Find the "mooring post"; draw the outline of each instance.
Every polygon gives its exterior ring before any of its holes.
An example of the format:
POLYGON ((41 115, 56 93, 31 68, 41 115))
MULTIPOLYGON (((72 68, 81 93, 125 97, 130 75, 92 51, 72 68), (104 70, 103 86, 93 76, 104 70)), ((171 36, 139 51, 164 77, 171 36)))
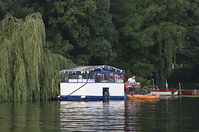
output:
POLYGON ((179 86, 180 94, 181 96, 181 83, 179 81, 179 86))

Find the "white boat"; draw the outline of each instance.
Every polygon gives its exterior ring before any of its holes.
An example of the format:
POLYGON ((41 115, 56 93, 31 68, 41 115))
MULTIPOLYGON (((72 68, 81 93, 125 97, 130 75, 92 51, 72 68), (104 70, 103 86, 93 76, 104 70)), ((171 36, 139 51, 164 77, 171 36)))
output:
POLYGON ((178 93, 178 91, 176 90, 150 90, 150 93, 153 94, 166 95, 177 95, 178 93))
POLYGON ((60 97, 59 95, 60 100, 111 100, 121 100, 125 98, 124 91, 124 80, 123 82, 124 76, 124 71, 120 69, 110 66, 106 65, 103 65, 99 66, 82 66, 64 70, 60 71, 61 78, 60 87, 60 97))

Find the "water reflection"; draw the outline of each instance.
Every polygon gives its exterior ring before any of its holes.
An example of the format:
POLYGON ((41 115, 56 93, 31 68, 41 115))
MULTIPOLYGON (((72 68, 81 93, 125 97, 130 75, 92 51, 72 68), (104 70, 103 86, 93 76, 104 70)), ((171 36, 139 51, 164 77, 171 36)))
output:
POLYGON ((145 122, 147 118, 147 116, 150 117, 148 116, 152 117, 151 116, 150 114, 149 116, 146 112, 154 111, 156 105, 155 105, 158 101, 159 100, 149 101, 138 100, 134 101, 126 101, 125 104, 125 125, 124 130, 127 131, 137 132, 140 131, 144 131, 143 123, 142 125, 140 124, 144 121, 145 122))
POLYGON ((116 131, 147 132, 170 132, 174 131, 187 132, 193 132, 198 131, 199 127, 198 125, 199 123, 198 116, 199 118, 199 98, 162 98, 156 101, 112 101, 104 103, 100 101, 92 102, 56 102, 34 103, 27 103, 23 104, 19 103, 0 103, 0 132, 11 132, 13 131, 18 132, 40 132, 59 131, 63 132, 68 131, 116 131))
POLYGON ((61 130, 74 131, 96 131, 96 130, 100 131, 117 130, 123 130, 124 124, 124 101, 117 101, 109 102, 105 103, 97 101, 98 102, 61 102, 60 105, 60 121, 61 119, 60 126, 61 130))
POLYGON ((59 129, 59 113, 56 111, 59 109, 59 105, 58 103, 46 102, 44 103, 0 103, 0 131, 3 132, 10 132, 14 131, 17 132, 30 132, 49 131, 58 131, 59 129))
POLYGON ((142 119, 145 118, 143 112, 146 112, 142 110, 146 108, 146 106, 148 111, 153 111, 155 106, 156 101, 134 101, 136 102, 129 101, 123 102, 125 101, 111 101, 106 103, 100 102, 60 102, 60 127, 62 131, 140 131, 144 130, 140 126, 139 122, 142 122, 142 119))

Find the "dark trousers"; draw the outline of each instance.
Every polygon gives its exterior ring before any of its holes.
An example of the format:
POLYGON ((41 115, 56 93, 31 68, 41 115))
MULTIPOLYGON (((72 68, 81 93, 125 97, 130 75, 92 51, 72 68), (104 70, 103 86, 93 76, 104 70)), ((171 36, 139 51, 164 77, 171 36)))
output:
POLYGON ((127 94, 129 94, 133 92, 134 90, 134 88, 133 87, 129 87, 126 91, 127 94))

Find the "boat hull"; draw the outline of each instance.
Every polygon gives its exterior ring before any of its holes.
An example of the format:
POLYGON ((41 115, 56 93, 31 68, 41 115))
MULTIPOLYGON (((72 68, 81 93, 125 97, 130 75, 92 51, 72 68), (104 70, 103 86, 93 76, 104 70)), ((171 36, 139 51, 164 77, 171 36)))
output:
POLYGON ((150 90, 150 93, 153 94, 166 95, 177 95, 178 93, 178 91, 176 90, 150 90))
POLYGON ((158 94, 156 95, 131 95, 127 94, 127 99, 130 100, 154 100, 159 99, 159 95, 158 94))
POLYGON ((106 99, 102 96, 60 96, 59 99, 61 101, 96 101, 111 100, 125 100, 125 96, 111 96, 107 98, 109 99, 106 99))
POLYGON ((179 95, 199 95, 199 91, 197 90, 186 90, 182 89, 184 90, 179 91, 179 95))

